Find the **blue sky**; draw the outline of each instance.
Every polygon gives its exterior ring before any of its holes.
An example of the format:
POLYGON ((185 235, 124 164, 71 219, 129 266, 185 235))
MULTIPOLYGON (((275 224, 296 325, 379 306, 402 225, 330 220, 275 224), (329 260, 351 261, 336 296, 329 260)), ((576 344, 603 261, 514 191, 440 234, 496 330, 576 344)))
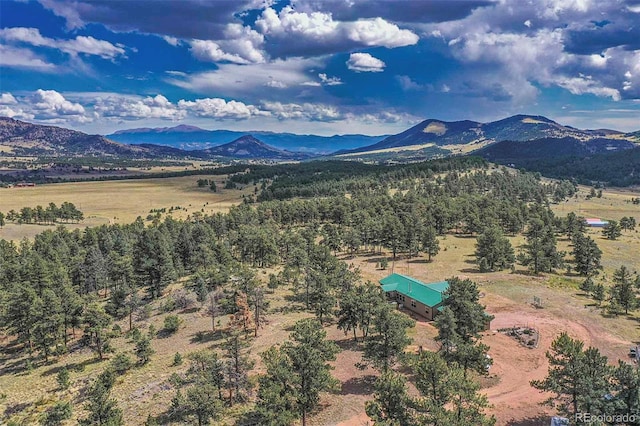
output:
POLYGON ((640 129, 640 0, 444 0, 420 1, 296 0, 281 1, 259 0, 206 1, 192 0, 18 1, 0 0, 0 115, 33 122, 54 124, 94 133, 108 133, 120 129, 190 124, 209 129, 268 130, 331 135, 349 133, 381 134, 398 132, 423 119, 490 121, 519 113, 544 115, 564 124, 582 128, 611 128, 627 131, 640 129))

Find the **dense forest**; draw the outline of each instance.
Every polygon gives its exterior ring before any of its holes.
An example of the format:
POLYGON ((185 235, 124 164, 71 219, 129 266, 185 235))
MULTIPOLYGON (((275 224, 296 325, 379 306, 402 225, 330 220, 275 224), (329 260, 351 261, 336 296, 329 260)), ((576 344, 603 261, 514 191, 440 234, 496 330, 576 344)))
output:
MULTIPOLYGON (((34 364, 41 364, 81 348, 91 348, 99 359, 112 358, 109 364, 80 397, 84 424, 123 424, 122 413, 109 393, 117 376, 146 363, 154 355, 149 342, 160 333, 174 333, 180 326, 180 315, 167 315, 163 330, 140 331, 137 321, 150 315, 149 304, 165 296, 167 287, 181 277, 183 285, 162 303, 165 312, 194 307, 210 317, 213 332, 223 315, 232 319, 225 325, 221 350, 205 350, 190 355, 188 373, 175 379, 176 396, 167 411, 149 418, 147 424, 192 420, 200 424, 228 414, 235 403, 250 403, 251 410, 238 419, 238 424, 288 425, 300 418, 305 425, 307 417, 318 409, 319 395, 336 385, 328 364, 340 349, 327 339, 323 327, 331 322, 361 341, 364 361, 381 373, 366 412, 378 425, 493 424, 495 420, 483 414, 487 404, 472 376, 486 373, 488 348, 479 338, 485 319, 475 283, 452 277, 444 311, 437 321, 441 351, 397 358, 409 343, 406 330, 413 322, 389 307, 377 285, 362 282, 359 272, 338 259, 335 253, 388 250, 393 255, 438 257, 438 237, 452 232, 478 237, 477 263, 485 271, 507 268, 517 260, 537 274, 564 267, 564 254, 556 249, 556 235, 568 233, 577 241, 582 237, 581 219, 556 219, 548 204, 573 196, 577 188, 569 182, 543 183, 537 175, 490 167, 484 160, 471 157, 433 161, 401 167, 387 167, 335 162, 245 167, 230 179, 238 184, 261 184, 260 203, 244 203, 223 214, 194 216, 184 221, 156 217, 149 224, 139 219, 127 225, 109 225, 72 231, 59 227, 18 243, 0 240, 0 316, 3 330, 14 337, 26 361, 12 368, 28 373, 34 364), (275 288, 292 288, 296 303, 315 317, 297 322, 288 341, 261 354, 266 370, 250 381, 253 366, 247 356, 247 347, 269 314, 269 297, 275 288), (125 333, 134 344, 133 352, 112 355, 111 340, 125 333), (503 236, 524 233, 527 243, 517 256, 503 236), (414 380, 421 396, 408 396, 405 381, 414 380), (450 392, 435 395, 428 389, 447 385, 450 392), (274 268, 267 280, 256 272, 265 268, 274 268), (400 364, 414 373, 406 377, 400 364), (442 375, 433 376, 434 365, 442 375)), ((592 245, 586 239, 575 243, 584 248, 580 273, 590 278, 599 267, 592 245)), ((46 413, 42 423, 71 416, 72 403, 62 400, 46 413)), ((58 381, 68 387, 68 372, 60 371, 58 381)), ((175 364, 184 362, 177 353, 175 364)))
MULTIPOLYGON (((640 184, 640 146, 633 149, 617 152, 576 157, 559 156, 551 158, 539 158, 527 159, 519 158, 516 165, 520 168, 535 172, 539 172, 545 176, 562 179, 572 179, 582 184, 589 185, 603 185, 619 187, 625 187, 640 184)), ((506 164, 512 160, 497 161, 506 164)))

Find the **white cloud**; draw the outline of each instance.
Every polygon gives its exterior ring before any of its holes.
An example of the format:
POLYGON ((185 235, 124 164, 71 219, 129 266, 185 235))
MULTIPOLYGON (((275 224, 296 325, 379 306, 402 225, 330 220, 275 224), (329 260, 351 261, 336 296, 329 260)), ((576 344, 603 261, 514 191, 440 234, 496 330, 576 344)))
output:
POLYGON ((13 46, 0 45, 0 55, 1 59, 0 66, 6 67, 24 68, 50 72, 56 69, 55 65, 47 62, 29 49, 12 47, 13 46))
POLYGON ((172 120, 178 120, 185 117, 186 113, 178 108, 162 95, 157 95, 153 97, 140 98, 116 95, 110 95, 105 97, 97 97, 95 100, 94 111, 101 116, 106 117, 118 118, 131 120, 153 118, 172 120))
POLYGON ((311 103, 304 103, 300 104, 294 103, 287 103, 264 101, 261 105, 262 109, 269 111, 272 115, 280 120, 300 120, 323 121, 333 121, 345 119, 345 117, 335 106, 311 103))
POLYGON ((17 101, 15 97, 10 93, 2 93, 0 96, 0 105, 6 105, 17 104, 17 101))
POLYGON ((603 97, 609 97, 618 102, 621 98, 620 92, 616 89, 601 86, 598 82, 593 80, 590 76, 582 75, 578 77, 568 78, 563 79, 558 82, 558 85, 566 89, 573 94, 581 95, 582 94, 588 93, 603 97))
POLYGON ((288 85, 280 81, 271 79, 266 84, 265 82, 265 86, 273 88, 282 89, 284 89, 288 87, 288 85))
POLYGON ((228 24, 224 32, 225 40, 201 40, 195 39, 190 42, 192 54, 199 60, 213 62, 229 62, 239 64, 263 63, 267 60, 263 51, 262 53, 261 47, 264 41, 264 36, 249 27, 244 26, 237 24, 228 24))
POLYGON ((219 64, 217 70, 191 74, 185 78, 178 78, 169 79, 168 82, 196 93, 216 95, 223 93, 227 96, 233 97, 256 96, 261 88, 268 87, 274 87, 272 81, 277 81, 276 85, 282 88, 292 88, 301 85, 309 80, 307 69, 321 66, 319 60, 294 58, 286 60, 277 60, 262 64, 252 64, 244 65, 229 63, 219 64))
POLYGON ((395 76, 396 80, 399 84, 403 91, 413 91, 422 90, 424 87, 421 85, 412 80, 409 76, 403 75, 397 75, 399 76, 395 76))
POLYGON ((32 119, 34 118, 33 114, 30 114, 26 112, 21 108, 17 106, 18 102, 16 98, 10 93, 2 93, 0 96, 0 116, 12 118, 23 119, 32 119))
POLYGON ((125 54, 125 48, 121 45, 114 45, 108 41, 96 39, 90 36, 78 36, 74 39, 54 39, 42 36, 37 28, 12 27, 8 28, 0 29, 0 38, 12 44, 19 43, 23 43, 39 47, 46 47, 60 50, 72 56, 79 54, 95 55, 105 59, 112 59, 125 54))
POLYGON ((360 72, 382 72, 386 65, 382 60, 378 59, 367 53, 352 53, 346 63, 348 69, 353 71, 360 72))
POLYGON ((186 111, 196 116, 218 119, 231 119, 238 120, 247 119, 253 116, 262 115, 269 115, 257 107, 233 100, 227 101, 220 98, 205 98, 192 101, 180 100, 177 105, 181 110, 186 111))
POLYGON ((331 86, 338 85, 342 85, 343 83, 339 77, 329 77, 324 73, 323 73, 318 74, 318 75, 323 85, 331 86))
POLYGON ((388 22, 381 18, 374 18, 376 19, 361 20, 351 23, 344 23, 346 32, 349 39, 363 44, 366 46, 381 46, 391 48, 412 45, 416 44, 420 40, 418 36, 409 30, 401 29, 394 24, 388 22))
POLYGON ((177 38, 172 36, 164 35, 162 37, 164 41, 168 43, 170 45, 176 47, 180 44, 180 40, 177 38))
POLYGON ((351 22, 335 21, 330 13, 320 12, 297 12, 293 6, 286 6, 278 13, 272 8, 265 9, 255 23, 257 30, 266 36, 279 41, 268 47, 285 56, 301 55, 305 54, 309 55, 339 51, 358 46, 378 46, 393 48, 416 44, 420 38, 410 30, 400 28, 396 25, 381 18, 363 19, 351 22))
POLYGON ((38 89, 31 98, 32 108, 44 117, 73 116, 81 116, 85 114, 85 110, 83 106, 78 103, 74 103, 66 100, 64 96, 55 90, 46 90, 38 89))

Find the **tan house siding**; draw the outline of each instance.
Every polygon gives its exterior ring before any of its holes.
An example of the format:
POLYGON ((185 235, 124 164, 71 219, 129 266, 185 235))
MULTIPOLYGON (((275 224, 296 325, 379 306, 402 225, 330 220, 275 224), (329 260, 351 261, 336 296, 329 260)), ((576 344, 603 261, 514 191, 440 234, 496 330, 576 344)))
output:
POLYGON ((429 320, 434 320, 438 312, 437 309, 441 304, 434 307, 430 307, 398 292, 394 291, 387 293, 387 295, 390 300, 395 300, 398 304, 402 304, 404 308, 413 312, 429 320))

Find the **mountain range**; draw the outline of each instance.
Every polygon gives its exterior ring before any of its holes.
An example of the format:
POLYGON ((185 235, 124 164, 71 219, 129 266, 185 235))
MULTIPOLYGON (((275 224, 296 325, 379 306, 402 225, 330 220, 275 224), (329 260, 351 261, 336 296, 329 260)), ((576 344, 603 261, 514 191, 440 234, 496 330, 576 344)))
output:
MULTIPOLYGON (((556 153, 561 152, 567 155, 578 155, 584 153, 604 152, 632 148, 640 139, 639 133, 625 133, 607 129, 591 130, 584 130, 562 125, 542 116, 516 115, 498 121, 483 123, 468 120, 449 122, 431 119, 426 120, 399 134, 390 136, 375 144, 346 151, 341 151, 335 154, 344 157, 393 157, 397 159, 408 157, 413 158, 467 153, 488 148, 508 140, 511 146, 524 147, 518 143, 524 142, 532 148, 535 156, 535 147, 541 147, 540 156, 548 155, 548 143, 555 144, 556 153)), ((483 151, 498 154, 499 147, 491 151, 483 151)), ((505 143, 500 147, 508 147, 505 143)))
POLYGON ((436 157, 474 153, 496 162, 517 164, 521 159, 581 156, 627 150, 640 144, 640 132, 625 133, 607 129, 584 130, 562 125, 542 116, 516 115, 498 121, 483 123, 468 120, 451 122, 431 119, 422 122, 399 134, 383 137, 352 135, 328 137, 260 132, 250 134, 228 131, 203 131, 220 139, 221 143, 207 142, 208 146, 187 150, 183 145, 193 143, 184 138, 202 134, 203 130, 197 127, 184 125, 168 128, 136 129, 106 136, 92 135, 58 127, 33 124, 9 118, 0 118, 0 155, 41 156, 113 156, 133 158, 210 159, 221 158, 284 160, 301 160, 320 156, 312 152, 334 152, 328 157, 380 161, 414 161, 436 157), (157 138, 169 134, 180 147, 150 143, 149 139, 157 138), (110 138, 115 135, 136 138, 136 144, 118 142, 110 138), (356 139, 369 144, 351 149, 339 149, 346 144, 354 144, 356 139), (312 141, 312 146, 297 146, 306 140, 312 141), (282 148, 282 146, 296 146, 296 150, 282 148), (276 143, 267 143, 264 139, 280 141, 276 143), (317 145, 323 140, 325 145, 317 145))
POLYGON ((150 128, 136 128, 124 130, 120 130, 105 136, 111 140, 128 144, 146 144, 163 145, 190 151, 206 149, 233 141, 245 135, 250 134, 264 143, 285 151, 297 151, 317 155, 325 155, 340 150, 347 150, 377 143, 388 136, 371 136, 355 134, 347 135, 322 136, 305 134, 279 133, 260 131, 252 131, 242 132, 226 130, 206 130, 198 127, 186 125, 180 125, 172 127, 150 128))

